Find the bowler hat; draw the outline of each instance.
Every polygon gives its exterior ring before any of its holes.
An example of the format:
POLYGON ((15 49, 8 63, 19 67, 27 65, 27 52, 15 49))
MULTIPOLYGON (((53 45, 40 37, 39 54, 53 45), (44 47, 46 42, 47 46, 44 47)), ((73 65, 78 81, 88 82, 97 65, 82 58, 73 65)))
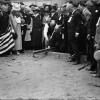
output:
POLYGON ((40 11, 40 8, 38 7, 33 7, 35 8, 31 10, 35 11, 40 11))
POLYGON ((52 11, 56 11, 57 10, 56 6, 52 6, 51 11, 52 13, 52 11))
POLYGON ((85 3, 88 1, 84 0, 80 0, 79 3, 80 5, 85 6, 85 3))

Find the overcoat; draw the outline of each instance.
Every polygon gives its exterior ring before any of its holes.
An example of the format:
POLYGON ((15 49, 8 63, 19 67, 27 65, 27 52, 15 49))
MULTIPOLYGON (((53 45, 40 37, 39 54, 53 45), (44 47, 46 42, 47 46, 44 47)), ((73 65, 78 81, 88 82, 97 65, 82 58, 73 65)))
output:
POLYGON ((32 45, 33 49, 41 49, 42 47, 42 20, 40 15, 38 14, 39 15, 34 16, 36 15, 32 16, 33 24, 33 26, 31 35, 32 45))

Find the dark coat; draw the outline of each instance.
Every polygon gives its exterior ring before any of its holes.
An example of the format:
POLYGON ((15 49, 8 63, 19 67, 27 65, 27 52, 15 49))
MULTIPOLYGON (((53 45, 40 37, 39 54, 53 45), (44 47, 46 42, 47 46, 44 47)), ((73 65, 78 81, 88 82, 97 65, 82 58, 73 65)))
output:
POLYGON ((96 24, 100 15, 100 5, 93 5, 95 6, 90 9, 92 16, 91 14, 90 20, 88 26, 88 34, 92 35, 90 36, 95 36, 96 30, 96 24))
POLYGON ((69 18, 68 23, 67 27, 68 25, 68 36, 69 40, 74 40, 75 38, 75 34, 76 32, 81 33, 80 30, 81 32, 81 27, 82 27, 84 23, 84 18, 83 20, 82 14, 80 10, 78 10, 74 11, 74 12, 69 18))
POLYGON ((9 24, 9 15, 6 13, 2 14, 4 15, 0 15, 0 34, 1 34, 5 33, 9 24))
POLYGON ((33 49, 41 49, 42 47, 42 20, 40 15, 36 16, 37 17, 33 16, 32 15, 33 21, 33 26, 31 35, 32 45, 33 49))
POLYGON ((82 38, 84 34, 82 31, 85 29, 83 29, 84 23, 84 18, 81 11, 77 9, 77 10, 74 11, 70 17, 69 17, 67 26, 68 28, 68 38, 69 52, 72 54, 79 55, 80 49, 81 49, 80 44, 80 42, 82 46, 83 38, 82 38), (78 37, 75 37, 75 34, 76 32, 80 34, 79 35, 78 37))

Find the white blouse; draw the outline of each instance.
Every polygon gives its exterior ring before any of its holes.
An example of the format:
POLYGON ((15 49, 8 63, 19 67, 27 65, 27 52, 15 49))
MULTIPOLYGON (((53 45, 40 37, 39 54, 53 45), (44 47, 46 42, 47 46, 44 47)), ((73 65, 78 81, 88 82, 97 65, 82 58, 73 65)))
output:
POLYGON ((16 17, 15 15, 15 19, 16 23, 19 23, 20 25, 21 21, 21 17, 16 17))

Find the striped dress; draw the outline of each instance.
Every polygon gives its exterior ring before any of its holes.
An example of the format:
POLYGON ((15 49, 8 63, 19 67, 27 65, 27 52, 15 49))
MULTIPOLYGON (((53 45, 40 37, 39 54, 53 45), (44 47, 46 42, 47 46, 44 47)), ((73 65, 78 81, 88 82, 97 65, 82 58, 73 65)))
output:
POLYGON ((9 15, 8 14, 4 14, 1 16, 0 14, 0 55, 5 53, 13 48, 15 44, 14 41, 13 37, 10 31, 9 24, 9 15))
POLYGON ((8 51, 13 48, 15 44, 11 33, 10 34, 10 30, 8 30, 8 32, 1 35, 0 38, 0 54, 6 53, 8 51))

